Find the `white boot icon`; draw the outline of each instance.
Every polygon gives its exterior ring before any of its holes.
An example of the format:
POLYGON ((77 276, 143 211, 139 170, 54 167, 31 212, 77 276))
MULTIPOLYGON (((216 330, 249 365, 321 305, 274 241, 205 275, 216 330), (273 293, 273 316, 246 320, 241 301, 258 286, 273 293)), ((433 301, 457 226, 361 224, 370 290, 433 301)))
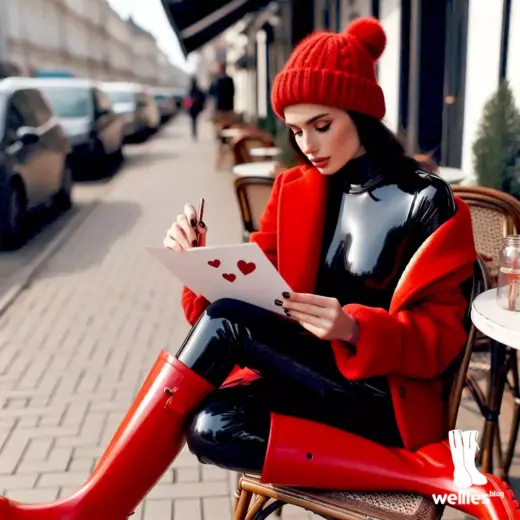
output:
POLYGON ((464 454, 464 461, 465 467, 471 478, 473 485, 483 485, 487 483, 487 477, 478 471, 475 464, 475 455, 476 451, 479 447, 477 441, 478 435, 478 431, 473 430, 471 431, 464 431, 462 435, 463 436, 464 454))
POLYGON ((469 488, 472 484, 472 480, 470 475, 465 466, 464 454, 463 435, 462 430, 451 430, 449 433, 449 441, 452 458, 454 466, 454 485, 460 488, 469 488))

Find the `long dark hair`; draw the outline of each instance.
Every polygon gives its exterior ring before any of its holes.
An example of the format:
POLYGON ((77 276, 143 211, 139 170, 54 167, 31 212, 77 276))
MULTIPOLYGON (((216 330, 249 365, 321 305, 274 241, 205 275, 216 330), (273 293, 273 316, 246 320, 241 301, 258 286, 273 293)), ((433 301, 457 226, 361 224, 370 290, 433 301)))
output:
MULTIPOLYGON (((402 179, 406 176, 413 175, 421 169, 421 165, 413 158, 407 155, 403 146, 393 132, 386 127, 384 123, 379 120, 365 114, 349 110, 348 113, 356 127, 359 136, 360 142, 367 154, 373 162, 375 166, 380 166, 386 174, 402 179)), ((303 153, 296 142, 293 132, 289 129, 289 140, 293 149, 303 163, 311 165, 312 164, 303 153)))

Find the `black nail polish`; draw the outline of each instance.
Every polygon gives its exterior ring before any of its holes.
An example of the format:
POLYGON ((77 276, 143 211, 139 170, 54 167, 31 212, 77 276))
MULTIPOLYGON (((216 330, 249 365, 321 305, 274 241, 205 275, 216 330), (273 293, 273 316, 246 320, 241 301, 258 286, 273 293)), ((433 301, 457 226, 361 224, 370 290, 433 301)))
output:
POLYGON ((275 299, 274 302, 276 306, 282 306, 283 304, 283 302, 281 300, 277 299, 275 299))
POLYGON ((197 247, 198 243, 197 239, 194 239, 192 242, 192 246, 195 247, 197 247))
POLYGON ((194 228, 195 228, 197 224, 195 219, 191 219, 190 222, 191 226, 194 228))
POLYGON ((290 298, 290 293, 288 292, 284 292, 283 291, 282 296, 286 299, 290 298))
POLYGON ((199 225, 201 228, 205 228, 206 227, 204 222, 202 220, 201 222, 200 220, 199 225))
POLYGON ((291 317, 291 316, 290 312, 286 309, 284 309, 284 312, 286 316, 291 317))

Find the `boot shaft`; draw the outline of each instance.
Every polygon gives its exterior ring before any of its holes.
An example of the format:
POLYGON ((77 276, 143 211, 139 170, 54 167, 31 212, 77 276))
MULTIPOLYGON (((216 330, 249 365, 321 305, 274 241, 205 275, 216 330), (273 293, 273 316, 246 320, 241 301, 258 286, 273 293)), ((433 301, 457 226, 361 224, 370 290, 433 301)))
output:
MULTIPOLYGON (((179 361, 163 351, 152 368, 134 402, 93 473, 81 489, 69 497, 53 503, 41 505, 29 505, 13 503, 5 520, 91 520, 124 520, 131 514, 169 467, 185 443, 185 424, 190 414, 206 395, 216 389, 179 361)), ((0 514, 5 504, 0 499, 0 514)))
POLYGON ((453 478, 454 468, 448 442, 441 442, 426 446, 414 452, 399 448, 386 447, 364 438, 326 425, 299 418, 271 414, 271 432, 261 482, 287 486, 326 490, 384 492, 406 492, 425 496, 432 499, 434 495, 464 496, 453 507, 484 520, 520 519, 518 505, 505 483, 488 474, 486 486, 477 485, 462 491, 455 486, 453 478), (487 501, 483 497, 498 491, 502 492, 503 498, 491 496, 487 501))

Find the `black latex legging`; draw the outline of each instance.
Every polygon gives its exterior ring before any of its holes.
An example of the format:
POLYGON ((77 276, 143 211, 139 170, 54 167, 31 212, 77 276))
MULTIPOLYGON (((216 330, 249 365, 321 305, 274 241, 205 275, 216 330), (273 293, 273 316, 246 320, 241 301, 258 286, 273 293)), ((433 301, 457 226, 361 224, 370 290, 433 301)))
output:
POLYGON ((261 473, 268 443, 271 412, 300 417, 327 424, 365 437, 388 446, 403 446, 395 420, 391 399, 383 381, 352 382, 345 379, 337 368, 330 343, 319 339, 299 325, 276 314, 237 300, 224 299, 213 303, 204 313, 192 329, 177 355, 178 359, 217 387, 221 386, 235 365, 246 366, 258 372, 261 377, 249 383, 240 381, 219 389, 205 399, 193 417, 188 433, 188 448, 203 462, 240 472, 261 473))

